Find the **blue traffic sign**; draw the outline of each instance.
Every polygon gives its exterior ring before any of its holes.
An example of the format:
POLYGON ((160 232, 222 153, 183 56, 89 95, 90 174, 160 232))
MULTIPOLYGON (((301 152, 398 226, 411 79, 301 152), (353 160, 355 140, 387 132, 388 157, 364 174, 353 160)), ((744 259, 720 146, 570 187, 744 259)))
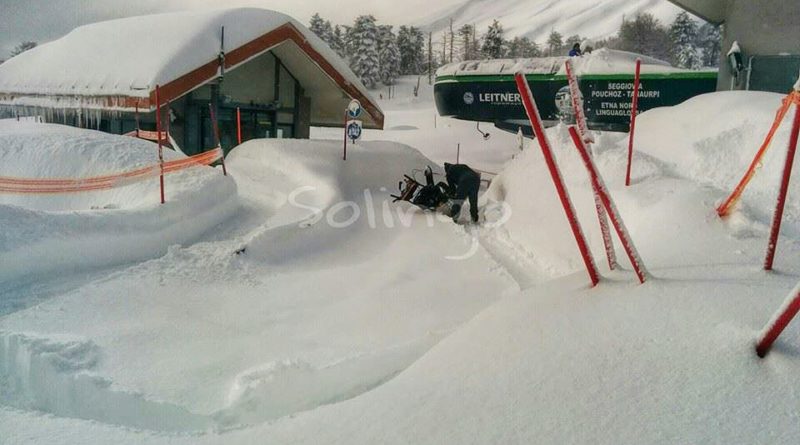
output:
POLYGON ((362 134, 362 122, 357 120, 352 120, 354 121, 349 121, 346 128, 347 132, 348 138, 354 141, 358 140, 362 134))

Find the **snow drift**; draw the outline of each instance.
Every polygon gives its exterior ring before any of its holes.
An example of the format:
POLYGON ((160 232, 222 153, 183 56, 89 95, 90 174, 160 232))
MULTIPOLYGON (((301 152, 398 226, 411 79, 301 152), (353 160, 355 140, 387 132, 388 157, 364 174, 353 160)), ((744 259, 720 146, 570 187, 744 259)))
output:
MULTIPOLYGON (((748 237, 764 233, 773 211, 788 141, 788 121, 777 134, 765 163, 743 197, 744 208, 724 221, 715 217, 714 206, 727 196, 744 173, 773 121, 782 96, 773 93, 729 92, 703 95, 675 107, 658 108, 644 113, 638 119, 632 174, 633 187, 624 187, 627 144, 627 135, 603 132, 594 147, 596 161, 647 264, 649 257, 686 249, 685 239, 693 239, 688 245, 690 250, 714 249, 714 242, 722 243, 726 236, 748 237), (679 177, 705 187, 697 189, 676 181, 679 177), (680 243, 657 242, 659 238, 681 239, 680 243), (687 221, 698 221, 690 230, 687 221)), ((555 277, 582 269, 582 264, 536 140, 528 148, 509 165, 493 183, 489 195, 493 199, 506 201, 514 211, 511 220, 495 235, 501 240, 510 242, 541 270, 555 277)), ((564 125, 548 130, 548 134, 581 221, 599 265, 605 262, 589 179, 564 125)), ((794 181, 790 188, 783 233, 796 239, 800 212, 800 183, 794 181)), ((625 262, 618 245, 619 261, 625 262)))
MULTIPOLYGON (((221 171, 206 167, 195 167, 166 176, 166 205, 160 205, 158 177, 137 183, 105 191, 56 195, 24 195, 0 194, 0 264, 0 289, 26 281, 46 280, 50 273, 63 273, 145 259, 165 252, 168 246, 192 241, 231 215, 238 205, 235 183, 222 175, 221 171)), ((80 178, 128 171, 159 162, 156 145, 146 141, 57 125, 1 121, 0 126, 0 176, 32 178, 80 178)), ((178 159, 184 156, 165 149, 165 159, 178 159)))

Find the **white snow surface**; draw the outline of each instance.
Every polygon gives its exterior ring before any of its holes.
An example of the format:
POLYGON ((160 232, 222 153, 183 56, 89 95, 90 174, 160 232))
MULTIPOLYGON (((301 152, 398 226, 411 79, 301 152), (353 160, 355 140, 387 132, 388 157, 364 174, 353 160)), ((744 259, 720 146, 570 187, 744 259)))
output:
MULTIPOLYGON (((230 217, 238 205, 235 182, 217 170, 207 167, 195 167, 165 176, 166 204, 160 206, 159 177, 105 191, 56 195, 17 195, 0 193, 0 291, 20 285, 21 281, 42 281, 52 274, 78 271, 141 260, 165 253, 171 244, 194 243, 211 228, 230 217)), ((125 172, 158 163, 157 144, 137 139, 59 125, 0 120, 0 177, 75 179, 125 172)), ((178 159, 186 156, 165 149, 165 159, 178 159)))
MULTIPOLYGON (((707 94, 674 108, 647 111, 639 118, 631 188, 623 185, 627 145, 626 134, 596 133, 595 159, 653 279, 639 286, 617 243, 622 271, 606 268, 588 177, 562 126, 547 131, 604 280, 591 290, 536 141, 528 141, 520 154, 515 136, 494 130, 485 142, 471 123, 438 118, 435 125, 429 86, 420 98, 409 97, 414 80, 405 78, 397 88, 398 98, 381 102, 387 113, 387 131, 368 131, 342 163, 340 141, 251 141, 234 150, 227 161, 243 204, 205 240, 105 274, 48 286, 49 297, 0 318, 0 437, 12 444, 114 443, 119 444, 328 444, 597 443, 601 444, 746 443, 795 444, 800 438, 797 419, 800 323, 792 323, 764 361, 755 357, 754 339, 800 278, 797 218, 787 214, 774 274, 760 271, 773 199, 763 198, 777 189, 781 160, 767 160, 734 216, 720 221, 713 208, 730 191, 728 181, 744 171, 774 116, 780 95, 744 92, 707 94), (401 174, 430 163, 455 160, 455 143, 461 143, 461 160, 485 171, 500 172, 482 197, 487 219, 494 222, 490 202, 501 199, 512 209, 511 219, 501 227, 460 227, 387 200, 401 174), (355 205, 361 210, 354 224, 337 227, 351 216, 355 205), (476 254, 458 262, 447 258, 474 249, 476 254), (385 210, 394 215, 392 228, 383 220, 385 210)), ((787 133, 781 129, 768 156, 779 158, 786 152, 787 133)), ((337 137, 335 129, 314 129, 315 137, 337 137)), ((789 191, 790 207, 799 204, 796 186, 789 191)))
MULTIPOLYGON (((342 60, 322 41, 302 24, 282 13, 258 8, 236 8, 232 9, 186 11, 123 18, 81 26, 61 38, 39 46, 7 61, 0 66, 0 92, 37 95, 146 97, 159 85, 164 85, 201 66, 217 59, 221 48, 221 27, 225 27, 225 51, 231 51, 285 24, 290 24, 296 27, 318 52, 364 94, 368 96, 368 91, 342 60)), ((24 104, 35 106, 41 104, 25 100, 24 104)))

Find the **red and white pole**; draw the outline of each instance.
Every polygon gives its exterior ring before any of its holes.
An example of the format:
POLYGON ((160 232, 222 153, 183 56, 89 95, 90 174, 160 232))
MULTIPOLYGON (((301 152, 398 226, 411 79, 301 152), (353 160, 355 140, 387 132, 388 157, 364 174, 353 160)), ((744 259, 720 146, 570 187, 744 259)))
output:
POLYGON ((236 115, 237 117, 237 140, 238 144, 236 145, 241 145, 242 143, 242 137, 241 116, 241 112, 239 107, 237 107, 236 115))
MULTIPOLYGON (((594 140, 589 132, 583 108, 583 101, 577 80, 573 70, 571 60, 566 60, 565 65, 569 86, 572 105, 575 116, 576 123, 581 139, 587 144, 587 149, 591 154, 591 149, 590 145, 594 140)), ((596 211, 597 213, 609 269, 614 270, 617 266, 617 260, 608 222, 608 216, 599 195, 599 191, 595 188, 593 191, 596 211)))
POLYGON ((162 135, 161 111, 160 94, 160 87, 156 85, 155 95, 156 107, 156 128, 158 151, 158 155, 160 167, 160 196, 161 204, 165 204, 165 194, 164 171, 164 165, 162 135))
POLYGON ((790 139, 781 184, 777 201, 777 205, 774 213, 770 237, 764 264, 764 270, 772 270, 782 221, 789 184, 791 177, 798 141, 798 135, 800 132, 800 106, 796 106, 792 129, 790 135, 790 139))
POLYGON ((632 266, 639 280, 643 285, 649 275, 633 242, 617 208, 590 154, 589 150, 584 143, 575 127, 570 127, 569 131, 573 141, 589 173, 593 187, 597 192, 610 217, 618 236, 621 241, 632 266))
POLYGON ((776 313, 766 326, 760 335, 756 347, 756 352, 759 357, 764 358, 771 348, 773 344, 800 310, 800 285, 799 283, 789 295, 782 306, 776 313))
POLYGON ((639 90, 640 84, 641 60, 637 58, 636 65, 634 82, 633 97, 629 135, 628 158, 625 186, 630 186, 632 161, 633 155, 635 131, 636 119, 638 111, 639 90))
POLYGON ((552 150, 544 130, 540 115, 528 83, 523 73, 516 73, 515 78, 523 103, 546 162, 549 171, 565 213, 591 281, 593 287, 599 283, 600 277, 590 250, 587 243, 559 169, 553 155, 552 150))

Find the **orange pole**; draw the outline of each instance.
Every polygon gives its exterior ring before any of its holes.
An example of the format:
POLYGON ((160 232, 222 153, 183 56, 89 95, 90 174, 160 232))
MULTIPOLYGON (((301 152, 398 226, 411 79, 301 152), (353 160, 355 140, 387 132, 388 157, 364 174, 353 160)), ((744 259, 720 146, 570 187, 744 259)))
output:
POLYGON ((761 160, 770 146, 773 138, 790 108, 792 103, 796 103, 800 106, 800 93, 794 91, 785 99, 777 112, 776 117, 766 137, 745 174, 729 197, 717 208, 717 212, 720 217, 728 216, 733 208, 740 199, 746 187, 755 175, 756 171, 761 164, 761 160))

